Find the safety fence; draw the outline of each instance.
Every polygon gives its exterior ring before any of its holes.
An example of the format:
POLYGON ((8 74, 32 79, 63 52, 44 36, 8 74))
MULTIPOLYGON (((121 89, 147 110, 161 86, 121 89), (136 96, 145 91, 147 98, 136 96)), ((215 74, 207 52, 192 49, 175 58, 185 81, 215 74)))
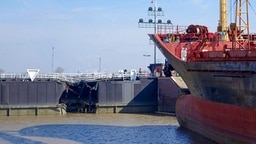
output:
MULTIPOLYGON (((152 76, 148 73, 38 73, 35 79, 52 79, 61 81, 66 82, 78 82, 83 80, 86 81, 108 80, 135 80, 139 78, 146 77, 148 77, 152 76)), ((31 80, 28 74, 26 73, 1 73, 0 76, 0 81, 6 80, 7 79, 16 80, 20 80, 27 81, 31 80)))

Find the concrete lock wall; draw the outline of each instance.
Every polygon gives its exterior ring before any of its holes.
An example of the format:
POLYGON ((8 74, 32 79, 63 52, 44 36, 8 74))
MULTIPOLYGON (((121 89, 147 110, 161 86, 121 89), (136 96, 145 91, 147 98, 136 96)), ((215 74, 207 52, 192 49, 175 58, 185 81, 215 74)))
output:
POLYGON ((140 79, 142 80, 134 81, 109 81, 99 82, 98 97, 98 104, 100 109, 104 111, 103 107, 105 107, 105 113, 106 111, 115 112, 153 112, 157 110, 157 79, 140 79), (112 110, 106 110, 108 106, 112 110))
POLYGON ((33 81, 35 82, 28 81, 26 82, 22 81, 0 81, 0 105, 57 105, 61 94, 64 90, 66 85, 62 83, 58 83, 57 81, 33 81))
POLYGON ((66 89, 66 83, 60 83, 56 81, 44 80, 36 80, 32 82, 31 81, 15 80, 4 80, 0 82, 0 116, 6 116, 37 115, 52 115, 61 114, 59 115, 65 114, 65 110, 61 107, 57 106, 62 92, 66 89))
MULTIPOLYGON (((162 112, 175 112, 175 103, 180 94, 179 88, 172 82, 170 78, 141 78, 143 79, 131 81, 112 81, 82 82, 71 85, 70 86, 67 94, 67 86, 65 83, 61 83, 57 81, 46 80, 24 81, 0 81, 0 109, 4 110, 4 115, 14 114, 15 110, 20 111, 15 113, 46 113, 43 109, 48 110, 55 109, 62 95, 68 103, 86 101, 89 96, 93 105, 94 103, 98 113, 103 113, 134 112, 138 113, 145 112, 153 112, 157 111, 162 112), (88 89, 88 85, 93 85, 97 84, 97 90, 93 91, 90 96, 88 89), (21 109, 28 109, 25 112, 21 109), (10 112, 11 108, 13 112, 10 112)), ((77 106, 75 106, 75 111, 78 112, 77 106)))

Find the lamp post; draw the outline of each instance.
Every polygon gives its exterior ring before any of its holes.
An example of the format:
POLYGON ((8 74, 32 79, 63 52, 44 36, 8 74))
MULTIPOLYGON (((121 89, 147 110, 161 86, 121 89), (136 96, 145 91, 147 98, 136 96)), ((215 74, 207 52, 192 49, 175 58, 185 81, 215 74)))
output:
MULTIPOLYGON (((146 66, 147 64, 148 63, 147 58, 148 58, 152 55, 148 54, 143 54, 143 55, 146 59, 146 66)), ((147 68, 148 67, 146 67, 146 68, 147 68)))
POLYGON ((54 47, 52 47, 52 74, 54 71, 54 47))
MULTIPOLYGON (((167 20, 167 22, 165 23, 161 21, 163 20, 159 19, 157 21, 157 17, 160 16, 164 16, 164 12, 161 7, 157 7, 157 1, 155 0, 151 2, 154 3, 154 7, 153 8, 151 7, 148 8, 148 16, 153 16, 153 19, 155 20, 150 19, 146 22, 144 22, 142 18, 139 19, 138 26, 140 28, 154 28, 154 34, 158 33, 157 32, 157 28, 159 24, 164 25, 172 25, 171 20, 167 20)), ((154 64, 156 64, 156 45, 154 42, 154 64)))

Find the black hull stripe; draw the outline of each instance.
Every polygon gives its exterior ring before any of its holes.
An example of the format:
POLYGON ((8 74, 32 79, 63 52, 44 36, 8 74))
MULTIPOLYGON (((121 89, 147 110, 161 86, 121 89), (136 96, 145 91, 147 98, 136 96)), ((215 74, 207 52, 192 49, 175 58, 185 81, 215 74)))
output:
POLYGON ((217 77, 229 77, 240 78, 244 78, 249 75, 254 74, 256 74, 256 72, 254 71, 240 71, 234 70, 236 71, 228 70, 197 70, 187 69, 188 72, 193 72, 208 73, 212 73, 212 76, 217 77))
POLYGON ((227 73, 232 74, 232 73, 235 74, 233 73, 238 74, 256 74, 256 72, 254 71, 248 71, 234 70, 201 70, 191 69, 187 69, 188 72, 214 72, 221 73, 225 73, 229 74, 227 73))

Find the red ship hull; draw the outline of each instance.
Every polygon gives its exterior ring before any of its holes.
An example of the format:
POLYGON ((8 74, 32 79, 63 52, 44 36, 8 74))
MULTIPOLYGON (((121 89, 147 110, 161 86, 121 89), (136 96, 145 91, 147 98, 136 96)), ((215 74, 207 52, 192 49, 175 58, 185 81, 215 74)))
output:
MULTIPOLYGON (((166 58, 171 66, 182 78, 186 84, 191 94, 187 96, 183 96, 179 98, 176 104, 176 114, 180 125, 205 136, 219 143, 256 143, 256 34, 242 29, 241 22, 241 15, 242 1, 236 1, 237 18, 235 23, 231 23, 229 27, 219 25, 217 32, 210 32, 206 26, 193 24, 188 26, 158 25, 158 33, 149 35, 152 40, 166 58)), ((221 0, 221 11, 225 12, 225 1, 221 0)), ((248 7, 248 1, 243 1, 244 7, 248 7)), ((222 18, 221 24, 226 23, 222 18)))
POLYGON ((179 121, 180 125, 205 136, 220 143, 255 143, 256 141, 256 108, 248 108, 227 104, 215 102, 200 98, 190 95, 182 96, 177 100, 176 106, 176 110, 177 120, 179 121))

